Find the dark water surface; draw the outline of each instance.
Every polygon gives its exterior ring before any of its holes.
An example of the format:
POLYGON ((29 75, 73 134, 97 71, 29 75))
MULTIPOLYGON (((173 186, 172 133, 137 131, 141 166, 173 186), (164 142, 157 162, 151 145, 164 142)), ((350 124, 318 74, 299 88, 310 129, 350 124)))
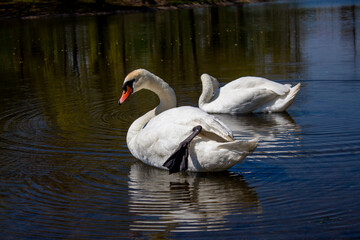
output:
POLYGON ((0 224, 1 238, 8 239, 214 239, 360 239, 360 1, 279 1, 274 3, 265 3, 240 6, 166 11, 150 13, 131 13, 107 16, 55 17, 26 20, 0 20, 0 224), (204 72, 214 75, 224 82, 246 75, 261 76, 284 83, 302 83, 302 88, 288 112, 283 114, 258 114, 239 116, 219 115, 233 130, 237 139, 261 137, 259 147, 246 161, 222 173, 170 175, 165 171, 146 166, 134 158, 127 149, 125 138, 128 127, 135 119, 158 104, 156 95, 145 91, 135 94, 123 107, 117 105, 123 79, 128 72, 139 67, 148 69, 164 79, 176 90, 179 105, 196 105, 201 89, 200 75, 204 72))

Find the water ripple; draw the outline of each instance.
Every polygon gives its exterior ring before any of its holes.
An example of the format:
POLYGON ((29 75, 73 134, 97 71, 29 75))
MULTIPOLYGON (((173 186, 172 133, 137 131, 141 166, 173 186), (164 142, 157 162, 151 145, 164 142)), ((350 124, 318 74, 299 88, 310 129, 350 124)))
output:
POLYGON ((262 208, 255 192, 248 185, 242 176, 226 172, 222 173, 204 174, 200 174, 190 173, 182 175, 180 174, 170 175, 165 171, 153 168, 138 162, 131 166, 129 186, 130 201, 129 204, 130 212, 134 214, 134 219, 131 229, 138 231, 160 231, 169 230, 177 232, 180 231, 204 231, 225 230, 228 222, 228 216, 233 215, 236 208, 237 214, 258 214, 262 212, 262 208))
MULTIPOLYGON (((74 236, 79 236, 90 225, 102 225, 107 226, 112 217, 111 213, 104 214, 99 218, 97 213, 104 202, 126 202, 126 196, 119 194, 126 190, 128 170, 133 159, 124 159, 119 162, 119 156, 130 156, 124 141, 125 134, 122 125, 127 124, 117 110, 116 100, 113 108, 110 101, 95 102, 96 106, 87 113, 75 112, 72 118, 66 118, 66 122, 62 122, 61 113, 48 109, 42 103, 28 98, 28 104, 18 104, 8 108, 0 113, 0 121, 2 129, 0 136, 1 159, 0 164, 1 193, 0 198, 7 198, 3 209, 6 216, 7 222, 16 222, 20 228, 8 226, 6 231, 21 238, 30 234, 35 237, 44 235, 56 237, 71 229, 72 225, 77 224, 78 233, 68 233, 74 236), (27 225, 38 226, 39 232, 28 231, 27 225)), ((61 101, 62 106, 69 106, 71 101, 61 101)), ((125 228, 124 222, 119 222, 119 226, 125 228)), ((127 205, 118 205, 120 209, 127 205)))

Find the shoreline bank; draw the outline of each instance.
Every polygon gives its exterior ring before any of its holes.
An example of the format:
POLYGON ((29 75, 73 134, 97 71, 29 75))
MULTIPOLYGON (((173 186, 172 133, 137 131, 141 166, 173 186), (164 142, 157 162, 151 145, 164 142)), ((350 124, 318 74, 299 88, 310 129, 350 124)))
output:
POLYGON ((0 3, 0 19, 28 19, 44 17, 61 16, 71 16, 94 15, 99 15, 116 14, 124 12, 136 12, 157 11, 173 9, 181 9, 203 7, 236 5, 260 2, 257 0, 247 0, 219 1, 194 1, 190 3, 176 3, 165 1, 144 1, 144 0, 139 3, 138 1, 130 1, 126 3, 110 3, 104 2, 103 4, 82 2, 78 1, 51 1, 38 3, 20 2, 16 2, 0 3))

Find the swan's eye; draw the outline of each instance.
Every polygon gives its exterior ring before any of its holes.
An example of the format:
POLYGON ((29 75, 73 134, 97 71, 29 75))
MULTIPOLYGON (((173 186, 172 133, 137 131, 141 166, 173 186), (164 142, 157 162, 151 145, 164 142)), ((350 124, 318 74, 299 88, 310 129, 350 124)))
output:
POLYGON ((128 81, 124 83, 122 89, 126 92, 128 88, 126 87, 128 87, 132 88, 130 89, 133 90, 133 84, 135 81, 135 79, 128 81))

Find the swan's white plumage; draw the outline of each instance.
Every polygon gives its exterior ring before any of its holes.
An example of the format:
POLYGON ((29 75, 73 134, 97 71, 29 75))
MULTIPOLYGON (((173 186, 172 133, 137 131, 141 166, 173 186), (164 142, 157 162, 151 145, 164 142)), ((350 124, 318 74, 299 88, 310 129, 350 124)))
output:
POLYGON ((291 104, 300 88, 300 83, 292 88, 290 84, 280 84, 261 77, 242 77, 230 82, 222 87, 218 87, 219 85, 218 80, 207 74, 203 74, 201 78, 203 89, 202 93, 199 99, 199 107, 203 110, 209 113, 228 113, 232 114, 243 113, 247 113, 256 111, 265 112, 281 112, 286 110, 291 104))
POLYGON ((231 167, 242 160, 257 147, 257 140, 246 141, 234 140, 230 129, 223 123, 215 117, 197 108, 188 106, 184 107, 175 107, 176 103, 173 90, 161 79, 144 69, 139 69, 130 73, 125 79, 124 84, 129 81, 133 81, 134 92, 145 88, 154 91, 160 97, 160 103, 158 107, 150 111, 133 122, 128 131, 127 138, 127 144, 130 151, 134 156, 147 164, 160 168, 164 168, 163 164, 171 155, 182 141, 188 137, 192 132, 195 126, 201 125, 202 129, 199 135, 194 138, 190 145, 190 149, 188 165, 188 171, 222 171, 231 167))

